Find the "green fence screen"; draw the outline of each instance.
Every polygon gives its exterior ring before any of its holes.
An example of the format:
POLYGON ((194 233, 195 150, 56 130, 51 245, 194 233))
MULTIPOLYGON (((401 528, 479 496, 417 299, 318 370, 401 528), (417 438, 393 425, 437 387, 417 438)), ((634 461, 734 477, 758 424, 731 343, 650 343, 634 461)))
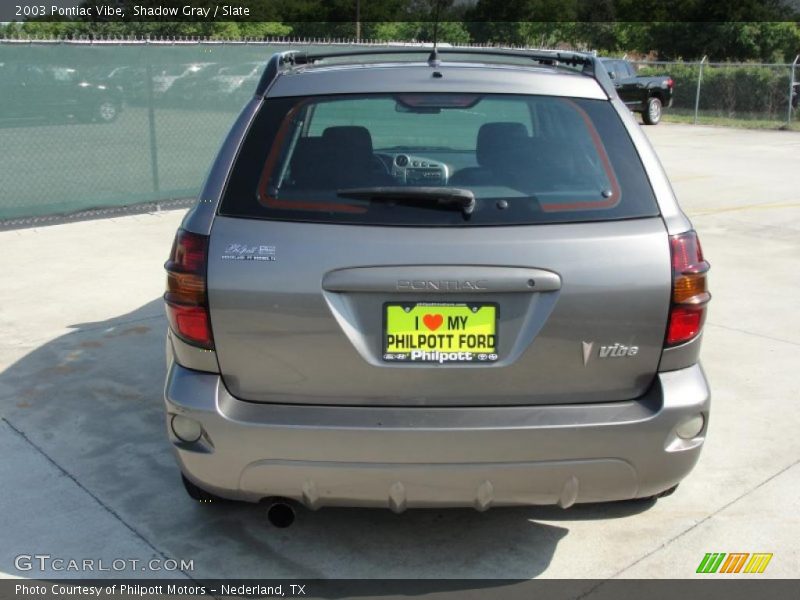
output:
POLYGON ((123 44, 28 43, 0 42, 0 216, 3 220, 190 197, 196 195, 218 147, 238 113, 252 94, 268 57, 276 51, 329 47, 308 45, 224 43, 123 44))

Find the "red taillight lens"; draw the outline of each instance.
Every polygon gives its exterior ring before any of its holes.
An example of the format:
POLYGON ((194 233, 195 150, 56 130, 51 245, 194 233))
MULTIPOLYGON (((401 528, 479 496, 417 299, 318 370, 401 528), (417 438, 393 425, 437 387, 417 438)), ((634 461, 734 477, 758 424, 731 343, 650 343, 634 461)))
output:
POLYGON ((180 229, 177 233, 169 259, 165 265, 167 272, 167 290, 164 296, 169 323, 174 333, 186 342, 209 350, 214 347, 208 310, 206 280, 206 270, 208 247, 208 237, 180 229))
POLYGON ((705 307, 696 307, 682 306, 678 305, 673 307, 670 313, 670 317, 667 334, 667 344, 672 345, 681 343, 691 340, 699 334, 702 327, 705 315, 705 307))
POLYGON ((695 232, 692 231, 670 237, 671 257, 673 275, 672 299, 667 330, 666 345, 672 346, 687 342, 696 337, 701 331, 705 318, 706 306, 711 297, 707 290, 707 272, 711 266, 704 259, 699 241, 695 232))
POLYGON ((679 274, 701 272, 707 271, 709 266, 704 260, 700 244, 695 231, 684 233, 670 237, 672 266, 674 272, 679 274))
POLYGON ((672 78, 669 78, 666 82, 667 87, 671 88, 674 86, 674 82, 672 78))
POLYGON ((176 235, 169 261, 168 262, 168 268, 190 273, 204 273, 206 264, 208 239, 207 236, 191 233, 184 230, 179 230, 176 235))
POLYGON ((189 306, 184 306, 167 303, 167 310, 170 322, 176 334, 188 342, 206 348, 213 348, 213 342, 208 321, 208 314, 205 307, 189 306))

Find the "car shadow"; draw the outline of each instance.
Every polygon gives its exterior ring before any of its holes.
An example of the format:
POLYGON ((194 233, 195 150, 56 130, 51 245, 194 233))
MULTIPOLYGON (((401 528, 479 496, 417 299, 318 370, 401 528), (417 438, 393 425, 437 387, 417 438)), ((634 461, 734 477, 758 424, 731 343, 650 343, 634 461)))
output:
MULTIPOLYGON (((0 399, 4 418, 134 530, 166 556, 193 561, 192 578, 365 578, 532 579, 549 566, 560 540, 569 534, 569 521, 623 518, 649 508, 648 502, 576 506, 566 511, 553 507, 499 508, 482 513, 471 510, 411 510, 397 516, 388 510, 325 508, 315 512, 300 510, 294 526, 281 530, 268 525, 264 506, 226 502, 205 505, 189 499, 182 487, 165 430, 162 395, 165 372, 164 350, 166 323, 160 298, 129 313, 103 321, 73 325, 70 332, 36 348, 0 373, 0 399)), ((20 489, 13 492, 24 503, 26 495, 47 493, 46 489, 20 489)), ((87 555, 91 557, 92 531, 85 531, 87 555)), ((38 540, 44 550, 56 553, 44 540, 38 540)))

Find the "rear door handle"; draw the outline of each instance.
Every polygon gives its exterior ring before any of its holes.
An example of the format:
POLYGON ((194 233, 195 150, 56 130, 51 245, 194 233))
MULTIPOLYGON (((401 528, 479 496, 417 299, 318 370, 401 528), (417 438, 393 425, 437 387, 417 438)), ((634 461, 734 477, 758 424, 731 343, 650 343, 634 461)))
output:
POLYGON ((553 292, 561 288, 561 277, 556 273, 545 269, 491 266, 404 265, 381 267, 359 267, 330 271, 323 277, 322 289, 332 292, 371 292, 424 294, 429 293, 456 293, 460 294, 553 292))

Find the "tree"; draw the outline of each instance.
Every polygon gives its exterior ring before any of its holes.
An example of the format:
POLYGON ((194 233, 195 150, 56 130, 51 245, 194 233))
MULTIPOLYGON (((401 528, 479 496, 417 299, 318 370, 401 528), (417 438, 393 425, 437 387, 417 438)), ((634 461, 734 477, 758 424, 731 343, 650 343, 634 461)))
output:
POLYGON ((577 17, 578 0, 509 0, 505 2, 497 2, 489 0, 479 0, 474 7, 467 11, 465 18, 468 22, 467 27, 474 41, 481 43, 487 43, 521 45, 555 45, 571 36, 574 23, 577 17))
POLYGON ((739 61, 758 60, 767 62, 784 60, 791 61, 800 50, 800 28, 796 23, 782 22, 729 22, 709 23, 687 22, 665 22, 649 24, 647 28, 632 39, 629 48, 645 53, 655 51, 660 58, 668 60, 682 59, 687 60, 697 60, 707 55, 711 61, 739 61))

